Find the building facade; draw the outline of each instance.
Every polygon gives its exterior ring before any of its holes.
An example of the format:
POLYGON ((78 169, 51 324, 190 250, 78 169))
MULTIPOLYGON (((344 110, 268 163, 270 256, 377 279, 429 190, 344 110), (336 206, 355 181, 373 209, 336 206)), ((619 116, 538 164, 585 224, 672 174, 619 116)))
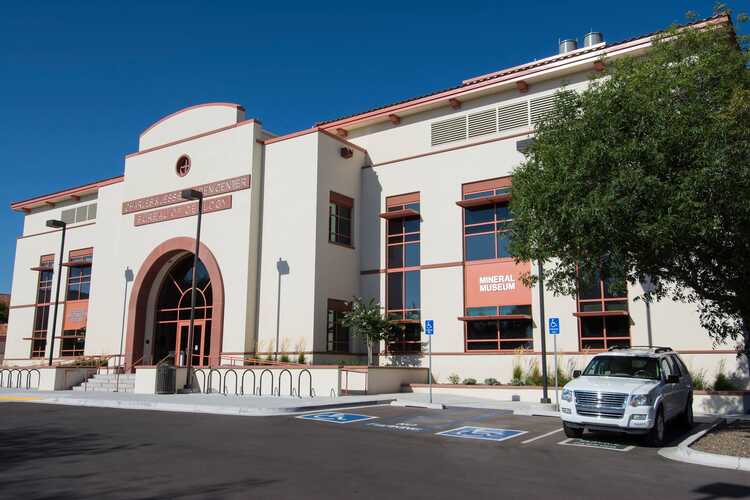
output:
MULTIPOLYGON (((536 263, 515 264, 508 251, 512 173, 534 133, 535 124, 552 109, 558 90, 581 91, 609 59, 645 53, 652 42, 648 35, 612 44, 589 38, 586 46, 531 63, 463 81, 454 88, 316 125, 286 136, 274 136, 238 104, 212 103, 185 108, 157 121, 140 135, 138 151, 125 155, 124 175, 15 203, 11 207, 24 214, 24 228, 17 244, 5 364, 31 364, 49 356, 55 307, 58 311, 53 358, 122 354, 127 366, 152 365, 176 353, 180 364, 189 351, 194 365, 213 366, 244 356, 266 357, 278 352, 316 364, 364 362, 367 349, 338 322, 354 297, 375 298, 403 329, 398 339, 379 348, 381 364, 425 366, 424 319, 434 319, 433 363, 436 380, 444 382, 452 375, 509 382, 516 364, 528 371, 538 361, 542 343, 539 289, 525 287, 519 276, 536 270, 536 263), (188 187, 203 192, 204 200, 196 289, 197 296, 194 345, 187 346, 197 202, 182 200, 180 192, 188 187), (50 218, 67 222, 65 249, 60 256, 60 230, 45 227, 50 218), (58 304, 54 304, 55 275, 62 260, 62 291, 58 304)), ((581 285, 577 298, 544 294, 546 317, 560 317, 559 350, 564 371, 582 367, 593 353, 618 345, 668 345, 680 352, 690 367, 712 376, 722 367, 729 374, 744 373, 731 346, 715 346, 699 324, 695 305, 668 301, 652 304, 649 320, 639 286, 613 293, 606 278, 581 285)), ((719 16, 702 22, 729 22, 719 16)))

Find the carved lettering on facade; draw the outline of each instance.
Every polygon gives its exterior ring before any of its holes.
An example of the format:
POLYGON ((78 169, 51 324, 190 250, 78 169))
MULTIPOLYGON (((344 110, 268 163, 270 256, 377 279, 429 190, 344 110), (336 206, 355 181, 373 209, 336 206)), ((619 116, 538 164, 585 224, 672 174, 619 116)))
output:
MULTIPOLYGON (((123 202, 122 207, 122 214, 127 214, 172 205, 180 203, 184 201, 181 196, 182 189, 174 191, 123 202)), ((246 175, 191 187, 203 193, 206 198, 210 197, 242 190, 250 189, 250 176, 246 175)))
MULTIPOLYGON (((135 214, 134 221, 134 226, 139 226, 162 222, 197 215, 198 209, 198 201, 141 213, 135 214)), ((205 199, 202 212, 203 214, 230 209, 232 206, 232 195, 221 196, 221 197, 205 199)))

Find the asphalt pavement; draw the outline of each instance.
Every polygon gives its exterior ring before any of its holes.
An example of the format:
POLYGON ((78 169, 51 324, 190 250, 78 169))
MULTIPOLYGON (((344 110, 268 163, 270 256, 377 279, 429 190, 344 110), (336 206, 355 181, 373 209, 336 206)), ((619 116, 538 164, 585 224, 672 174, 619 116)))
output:
MULTIPOLYGON (((7 401, 0 404, 0 498, 26 499, 111 498, 432 498, 682 498, 750 498, 750 474, 669 461, 634 438, 603 434, 587 435, 583 441, 566 440, 557 418, 517 416, 508 411, 465 408, 441 410, 379 406, 319 411, 296 416, 248 417, 63 406, 7 401)), ((670 436, 674 444, 686 436, 674 431, 670 436)))

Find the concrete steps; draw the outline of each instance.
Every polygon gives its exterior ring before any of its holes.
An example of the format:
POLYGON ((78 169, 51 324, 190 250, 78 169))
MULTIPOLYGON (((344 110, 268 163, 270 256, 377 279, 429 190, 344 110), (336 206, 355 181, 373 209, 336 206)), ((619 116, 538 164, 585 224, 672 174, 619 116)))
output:
POLYGON ((93 377, 73 388, 74 391, 82 391, 115 392, 116 388, 121 392, 134 392, 135 378, 135 374, 120 374, 118 383, 116 374, 95 374, 93 377))

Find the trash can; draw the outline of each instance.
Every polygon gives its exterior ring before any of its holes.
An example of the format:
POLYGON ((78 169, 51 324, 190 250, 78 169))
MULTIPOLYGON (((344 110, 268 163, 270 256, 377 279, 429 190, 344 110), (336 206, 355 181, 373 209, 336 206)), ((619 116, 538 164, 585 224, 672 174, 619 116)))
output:
POLYGON ((176 393, 176 368, 169 364, 163 363, 157 366, 156 381, 156 394, 172 394, 176 393))

